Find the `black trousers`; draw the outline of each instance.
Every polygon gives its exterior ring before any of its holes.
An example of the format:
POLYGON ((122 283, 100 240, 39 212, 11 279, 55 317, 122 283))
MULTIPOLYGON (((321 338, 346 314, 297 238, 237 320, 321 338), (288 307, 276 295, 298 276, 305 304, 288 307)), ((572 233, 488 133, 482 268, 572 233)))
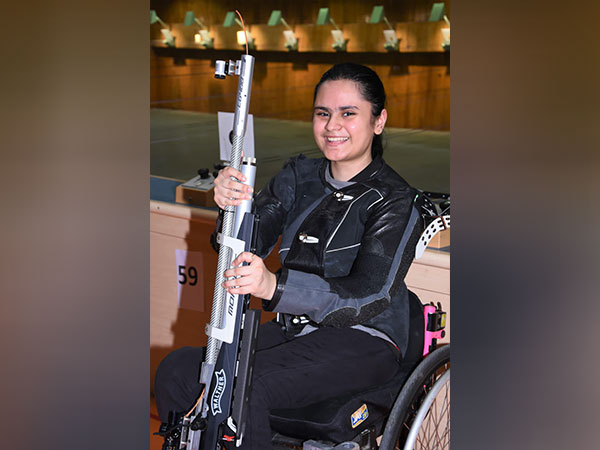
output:
MULTIPOLYGON (((298 338, 287 337, 278 323, 270 322, 261 325, 258 332, 256 353, 246 430, 241 449, 265 450, 272 448, 271 440, 272 434, 269 422, 269 411, 281 408, 301 407, 347 393, 385 383, 395 375, 399 367, 400 354, 394 346, 381 339, 355 329, 325 327, 298 338)), ((164 423, 168 420, 169 411, 186 412, 193 406, 202 389, 198 383, 199 371, 204 355, 204 347, 185 347, 168 354, 158 367, 155 379, 155 396, 159 415, 164 423)))

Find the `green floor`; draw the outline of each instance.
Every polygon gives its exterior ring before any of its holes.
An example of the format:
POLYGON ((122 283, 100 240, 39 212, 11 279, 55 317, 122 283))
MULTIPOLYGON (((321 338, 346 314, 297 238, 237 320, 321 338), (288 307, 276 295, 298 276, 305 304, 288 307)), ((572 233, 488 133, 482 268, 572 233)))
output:
MULTIPOLYGON (((196 174, 197 169, 206 167, 212 169, 214 164, 219 162, 218 127, 216 114, 212 114, 162 109, 150 109, 151 123, 151 175, 186 180, 193 178, 196 174)), ((449 193, 450 133, 444 132, 396 128, 386 128, 384 142, 384 159, 413 186, 426 191, 449 193)), ((305 122, 258 118, 254 117, 255 151, 257 162, 257 176, 255 187, 259 190, 279 170, 288 157, 302 153, 310 157, 320 157, 320 152, 314 144, 311 123, 305 122)))

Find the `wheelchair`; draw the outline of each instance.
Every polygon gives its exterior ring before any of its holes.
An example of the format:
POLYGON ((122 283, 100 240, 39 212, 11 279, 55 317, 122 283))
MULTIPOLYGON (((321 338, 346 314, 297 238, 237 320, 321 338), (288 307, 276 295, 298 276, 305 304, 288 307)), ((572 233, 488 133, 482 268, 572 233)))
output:
MULTIPOLYGON (((450 448, 450 344, 437 346, 437 340, 444 337, 446 316, 440 305, 423 305, 417 295, 409 291, 411 333, 407 350, 398 372, 388 384, 375 387, 365 392, 353 392, 341 398, 335 398, 297 409, 276 410, 271 412, 270 422, 274 432, 272 443, 275 450, 442 450, 450 448)), ((436 198, 434 193, 425 193, 426 203, 423 208, 429 211, 429 221, 416 252, 418 258, 435 233, 450 226, 449 203, 446 197, 442 197, 442 214, 438 213, 430 198, 436 198)))

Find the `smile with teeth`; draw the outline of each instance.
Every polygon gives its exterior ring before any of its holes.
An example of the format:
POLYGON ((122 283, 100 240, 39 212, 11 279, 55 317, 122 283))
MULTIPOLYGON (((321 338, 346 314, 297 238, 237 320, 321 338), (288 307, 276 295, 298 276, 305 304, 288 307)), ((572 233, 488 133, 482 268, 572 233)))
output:
POLYGON ((326 137, 326 139, 328 142, 335 143, 339 143, 347 141, 350 138, 346 137, 326 137))

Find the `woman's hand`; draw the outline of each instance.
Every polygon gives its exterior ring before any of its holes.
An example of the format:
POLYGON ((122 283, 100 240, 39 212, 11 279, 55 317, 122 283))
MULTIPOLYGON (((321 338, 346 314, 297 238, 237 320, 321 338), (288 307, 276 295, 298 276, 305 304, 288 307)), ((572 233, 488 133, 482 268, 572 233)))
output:
POLYGON ((246 181, 246 177, 239 171, 231 167, 227 167, 220 170, 217 177, 214 182, 214 201, 221 209, 225 209, 226 206, 241 204, 242 200, 247 200, 251 198, 251 194, 253 191, 252 187, 244 184, 242 182, 246 181))
POLYGON ((261 258, 249 252, 242 252, 232 263, 233 268, 226 270, 224 273, 225 278, 237 277, 224 282, 222 285, 227 291, 233 294, 250 294, 262 299, 269 300, 273 297, 276 287, 276 276, 266 268, 265 264, 261 258), (243 262, 249 263, 249 265, 241 266, 243 262))

